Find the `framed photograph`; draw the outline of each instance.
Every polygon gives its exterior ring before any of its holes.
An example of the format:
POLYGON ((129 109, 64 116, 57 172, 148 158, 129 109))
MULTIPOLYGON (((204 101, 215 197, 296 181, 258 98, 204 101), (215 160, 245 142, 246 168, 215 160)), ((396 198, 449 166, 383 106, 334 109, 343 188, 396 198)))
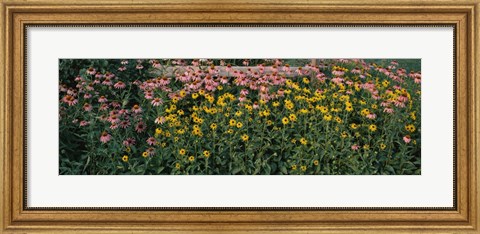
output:
POLYGON ((349 1, 333 4, 325 0, 307 1, 137 1, 22 1, 12 0, 1 2, 2 46, 0 100, 2 159, 0 163, 2 232, 152 232, 384 232, 479 232, 478 173, 478 116, 479 0, 437 2, 428 0, 416 3, 400 1, 349 1))

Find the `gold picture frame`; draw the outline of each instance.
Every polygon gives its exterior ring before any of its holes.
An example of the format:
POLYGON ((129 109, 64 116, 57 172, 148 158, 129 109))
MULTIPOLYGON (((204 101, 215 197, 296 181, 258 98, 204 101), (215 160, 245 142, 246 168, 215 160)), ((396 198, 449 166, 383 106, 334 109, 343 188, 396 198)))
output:
POLYGON ((432 233, 443 232, 461 232, 478 233, 480 224, 479 181, 479 164, 477 147, 480 143, 479 132, 479 92, 480 34, 480 0, 422 0, 418 1, 396 0, 350 0, 334 2, 326 0, 259 1, 247 0, 232 1, 196 0, 161 1, 147 0, 132 1, 114 0, 88 0, 66 1, 44 0, 1 0, 1 45, 0 126, 1 138, 0 185, 1 232, 88 232, 92 233, 123 232, 183 232, 190 231, 207 232, 286 232, 290 233, 347 232, 423 231, 432 233), (456 117, 455 122, 456 155, 455 170, 455 209, 366 209, 296 210, 280 209, 276 210, 248 209, 184 210, 106 209, 29 209, 25 207, 25 126, 26 87, 25 82, 25 26, 38 24, 47 25, 83 25, 200 24, 313 24, 358 25, 424 25, 447 24, 455 26, 456 117))

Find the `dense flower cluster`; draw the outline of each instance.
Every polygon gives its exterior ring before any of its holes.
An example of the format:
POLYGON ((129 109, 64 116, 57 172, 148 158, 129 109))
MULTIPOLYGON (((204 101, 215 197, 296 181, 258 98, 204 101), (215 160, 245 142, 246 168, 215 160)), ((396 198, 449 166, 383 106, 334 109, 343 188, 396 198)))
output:
POLYGON ((366 60, 353 59, 319 60, 315 64, 307 63, 300 66, 291 66, 281 59, 263 60, 254 64, 249 60, 244 60, 241 65, 230 65, 227 60, 88 60, 89 67, 75 67, 66 61, 61 69, 73 71, 74 75, 60 80, 60 95, 61 173, 66 174, 420 174, 420 121, 421 73, 400 68, 398 62, 392 59, 382 66, 366 60))

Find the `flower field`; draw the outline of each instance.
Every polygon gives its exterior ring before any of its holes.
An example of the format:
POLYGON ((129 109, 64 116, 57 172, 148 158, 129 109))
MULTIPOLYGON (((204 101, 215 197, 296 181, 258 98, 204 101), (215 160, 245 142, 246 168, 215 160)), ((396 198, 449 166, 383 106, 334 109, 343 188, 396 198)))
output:
POLYGON ((420 60, 404 59, 193 59, 61 59, 59 70, 59 126, 60 144, 59 173, 78 175, 125 175, 180 175, 275 175, 400 175, 421 174, 421 83, 420 60))

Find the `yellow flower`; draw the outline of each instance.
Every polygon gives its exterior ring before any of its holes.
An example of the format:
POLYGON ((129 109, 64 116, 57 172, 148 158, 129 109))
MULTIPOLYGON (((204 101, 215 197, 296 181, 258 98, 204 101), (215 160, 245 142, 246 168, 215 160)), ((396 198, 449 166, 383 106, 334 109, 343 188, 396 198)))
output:
POLYGON ((210 157, 210 152, 206 150, 204 152, 203 150, 203 154, 206 158, 210 157))
POLYGON ((148 157, 148 152, 143 152, 142 155, 144 158, 148 157))
POLYGON ((236 125, 236 120, 232 119, 230 119, 229 124, 229 125, 233 127, 234 126, 236 125))
POLYGON ((213 131, 214 130, 217 128, 217 124, 213 123, 210 125, 210 127, 213 131))
POLYGON ((410 113, 410 117, 412 120, 416 120, 416 111, 414 111, 410 113))
POLYGON ((306 77, 303 78, 303 83, 308 84, 310 83, 310 80, 306 77))
POLYGON ((331 121, 332 119, 332 115, 328 114, 324 115, 323 119, 327 121, 331 121))
POLYGON ((286 117, 285 116, 282 120, 282 123, 285 125, 289 123, 289 119, 286 117))
POLYGON ((353 129, 357 129, 358 127, 358 125, 354 123, 353 123, 349 126, 353 129))
POLYGON ((291 143, 295 144, 296 143, 296 139, 293 139, 292 138, 291 143))
POLYGON ((302 114, 307 114, 309 111, 307 109, 303 108, 302 109, 301 108, 299 112, 302 114))
POLYGON ((380 147, 383 151, 386 147, 387 146, 383 143, 382 144, 381 142, 380 147))
POLYGON ((180 169, 181 166, 180 163, 176 163, 175 167, 177 168, 175 169, 180 169))
POLYGON ((125 152, 129 153, 130 151, 131 153, 131 148, 130 147, 126 147, 125 152))
POLYGON ((129 158, 128 155, 124 155, 122 158, 123 163, 124 162, 128 162, 129 158))
POLYGON ((296 122, 297 118, 295 114, 290 114, 289 117, 290 121, 294 122, 295 120, 296 122))
POLYGON ((335 116, 335 121, 338 123, 342 123, 342 119, 341 118, 337 116, 336 118, 335 116))
POLYGON ((191 95, 193 99, 194 99, 198 98, 199 94, 198 93, 194 93, 191 95))
POLYGON ((241 139, 246 142, 247 141, 249 140, 249 136, 247 134, 243 134, 245 135, 242 135, 241 139))
POLYGON ((328 112, 328 108, 324 106, 318 106, 317 104, 316 109, 321 111, 321 113, 325 113, 324 114, 328 112))
POLYGON ((296 170, 297 168, 297 166, 296 165, 292 165, 291 168, 292 170, 296 170))
POLYGON ((353 111, 353 107, 350 105, 346 105, 345 110, 349 112, 353 111))
POLYGON ((244 113, 241 111, 237 111, 235 114, 235 116, 239 117, 244 113))
POLYGON ((185 155, 186 154, 186 150, 184 149, 180 149, 179 152, 180 155, 185 155))
POLYGON ((233 134, 234 132, 234 130, 232 129, 228 129, 227 132, 229 134, 233 134))
POLYGON ((301 170, 304 171, 306 171, 307 168, 304 164, 302 167, 301 165, 301 170))
POLYGON ((194 156, 191 156, 187 159, 191 162, 195 160, 195 157, 194 156))
POLYGON ((186 91, 185 90, 181 90, 179 93, 179 94, 182 98, 186 96, 186 91))
POLYGON ((242 128, 243 126, 244 125, 240 122, 237 122, 236 127, 238 128, 242 128))
POLYGON ((280 104, 280 102, 276 101, 275 102, 274 101, 272 105, 274 106, 272 107, 278 107, 280 104))
POLYGON ((347 132, 343 131, 341 134, 342 139, 343 138, 346 138, 348 136, 347 132))
POLYGON ((317 160, 316 160, 312 163, 316 166, 320 165, 319 164, 319 161, 317 160))
POLYGON ((300 142, 302 145, 307 145, 308 141, 304 138, 302 138, 301 137, 300 142))
POLYGON ((405 128, 405 129, 410 132, 414 132, 416 129, 414 125, 412 124, 408 124, 410 125, 406 125, 405 128))
POLYGON ((369 130, 373 132, 377 130, 377 126, 373 124, 372 123, 369 127, 369 130))

